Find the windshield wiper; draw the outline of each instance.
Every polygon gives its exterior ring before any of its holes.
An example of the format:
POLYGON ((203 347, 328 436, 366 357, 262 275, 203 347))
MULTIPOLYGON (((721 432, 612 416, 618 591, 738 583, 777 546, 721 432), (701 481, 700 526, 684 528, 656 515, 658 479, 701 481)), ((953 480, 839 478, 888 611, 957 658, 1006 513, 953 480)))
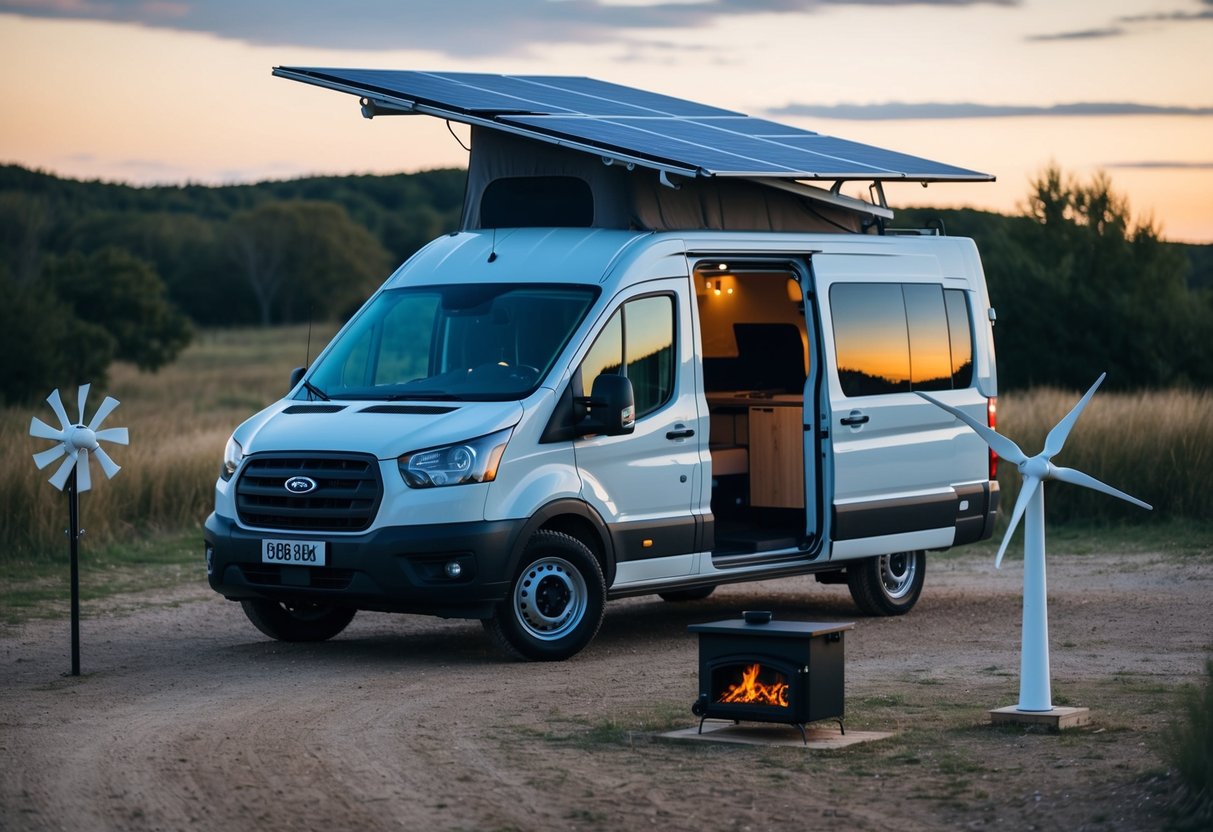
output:
POLYGON ((305 389, 314 397, 324 401, 329 401, 332 399, 321 389, 307 380, 303 380, 302 384, 305 389))

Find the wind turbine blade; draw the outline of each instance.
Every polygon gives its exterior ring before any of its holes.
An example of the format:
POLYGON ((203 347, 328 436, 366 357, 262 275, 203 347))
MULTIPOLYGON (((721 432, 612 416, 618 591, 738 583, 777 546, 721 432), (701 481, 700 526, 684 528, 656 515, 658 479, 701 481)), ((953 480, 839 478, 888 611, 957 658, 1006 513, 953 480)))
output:
POLYGON ((1006 532, 997 554, 995 565, 996 569, 1000 568, 1003 557, 1010 541, 1035 491, 1040 485, 1040 479, 1032 476, 1025 476, 1022 481, 1020 491, 1006 532))
POLYGON ((1081 413, 1106 376, 1106 372, 1101 374, 1088 391, 1063 419, 1051 429, 1045 440, 1043 454, 1046 459, 1050 459, 1061 451, 1073 427, 1081 413))
POLYGON ((67 452, 67 457, 63 462, 55 473, 49 480, 51 484, 59 490, 63 490, 64 486, 72 468, 76 464, 77 453, 76 451, 67 452))
POLYGON ((93 453, 108 478, 112 479, 121 468, 104 450, 99 447, 93 453))
POLYGON ((96 432, 95 436, 98 441, 105 441, 117 444, 124 445, 129 444, 129 434, 127 428, 116 428, 104 429, 96 432))
POLYGON ((1002 458, 1012 464, 1019 465, 1028 458, 1013 441, 991 429, 962 411, 948 405, 931 396, 919 391, 915 391, 921 397, 929 401, 948 412, 970 427, 1002 458))
POLYGON ((111 397, 107 396, 97 411, 88 425, 89 429, 95 431, 99 428, 104 419, 119 405, 119 401, 111 397))
POLYGON ((89 451, 82 449, 79 454, 77 466, 77 492, 82 493, 91 489, 91 481, 90 468, 88 463, 89 457, 89 451))
POLYGON ((48 396, 47 401, 50 405, 59 419, 62 430, 66 430, 73 426, 68 418, 61 399, 59 390, 57 388, 48 396))
POLYGON ((47 450, 34 455, 33 458, 38 469, 42 469, 62 456, 66 453, 66 449, 62 442, 47 450))
POLYGON ((77 424, 84 424, 84 416, 86 403, 91 384, 86 383, 80 386, 78 392, 78 396, 79 416, 77 424))
POLYGON ((36 417, 32 417, 30 429, 30 435, 36 438, 59 441, 63 441, 65 437, 63 430, 57 430, 36 417))
POLYGON ((1052 472, 1052 478, 1067 483, 1086 487, 1113 496, 1148 510, 1153 510, 1151 505, 1128 494, 1104 483, 1093 477, 1077 470, 1054 466, 1052 472))

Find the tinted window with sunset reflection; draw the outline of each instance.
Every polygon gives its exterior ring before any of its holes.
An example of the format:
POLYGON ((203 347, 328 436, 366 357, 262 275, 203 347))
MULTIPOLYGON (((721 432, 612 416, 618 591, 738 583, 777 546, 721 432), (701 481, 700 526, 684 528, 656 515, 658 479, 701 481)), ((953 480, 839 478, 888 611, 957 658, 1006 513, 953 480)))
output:
POLYGON ((970 386, 972 379, 972 333, 965 293, 932 284, 838 284, 831 288, 830 300, 839 378, 844 395, 852 397, 924 390, 945 390, 970 386))
POLYGON ((899 284, 838 284, 831 289, 830 296, 838 372, 845 396, 861 396, 910 391, 910 363, 905 304, 899 284))
POLYGON ((581 369, 582 395, 589 396, 595 378, 600 374, 620 374, 621 367, 626 366, 624 374, 632 382, 637 419, 656 410, 668 401, 673 391, 675 374, 674 326, 672 298, 668 296, 655 296, 630 301, 615 313, 598 337, 583 361, 581 369))

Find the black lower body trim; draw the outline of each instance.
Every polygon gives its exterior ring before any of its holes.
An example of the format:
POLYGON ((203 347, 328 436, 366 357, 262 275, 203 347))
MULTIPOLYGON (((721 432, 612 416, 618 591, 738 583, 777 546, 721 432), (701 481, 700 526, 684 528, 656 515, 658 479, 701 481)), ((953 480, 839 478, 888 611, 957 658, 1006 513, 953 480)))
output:
POLYGON ((836 540, 848 540, 954 527, 956 531, 954 546, 990 538, 998 504, 998 483, 994 481, 960 486, 948 493, 906 498, 878 500, 835 507, 832 537, 836 540))

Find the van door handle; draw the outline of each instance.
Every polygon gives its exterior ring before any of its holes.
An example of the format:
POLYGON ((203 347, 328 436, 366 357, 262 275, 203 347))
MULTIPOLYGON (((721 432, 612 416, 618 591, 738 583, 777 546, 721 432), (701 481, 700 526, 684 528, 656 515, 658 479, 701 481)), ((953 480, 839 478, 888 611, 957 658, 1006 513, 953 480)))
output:
POLYGON ((853 426, 865 424, 870 420, 869 416, 862 414, 858 411, 851 411, 850 415, 843 417, 840 421, 843 426, 853 426))
POLYGON ((676 426, 676 429, 666 432, 666 439, 673 440, 687 438, 694 436, 694 430, 680 426, 676 426))

